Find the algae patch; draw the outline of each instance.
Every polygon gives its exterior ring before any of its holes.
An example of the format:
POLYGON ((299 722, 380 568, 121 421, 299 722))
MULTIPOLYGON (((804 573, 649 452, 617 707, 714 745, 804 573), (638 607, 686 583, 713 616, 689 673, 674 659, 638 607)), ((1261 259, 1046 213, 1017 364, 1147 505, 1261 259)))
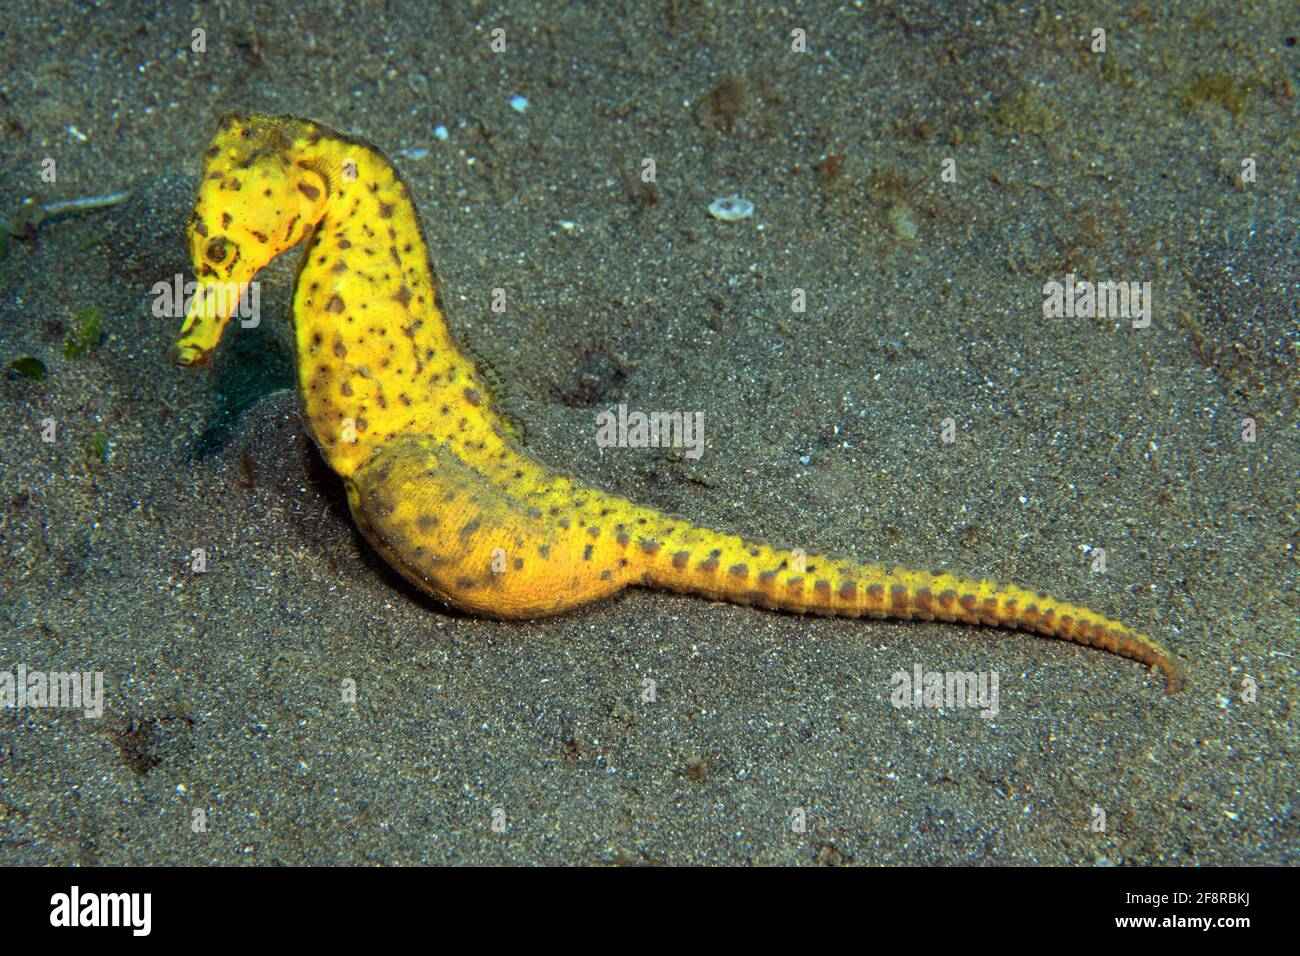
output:
POLYGON ((1239 117, 1245 109, 1247 98, 1255 90, 1251 84, 1240 82, 1230 75, 1222 73, 1199 74, 1188 84, 1183 93, 1182 102, 1185 110, 1190 113, 1202 105, 1219 105, 1231 112, 1234 118, 1239 117))
POLYGON ((1018 136, 1034 135, 1045 136, 1061 128, 1062 124, 1059 107, 1039 91, 1028 89, 1022 89, 1002 99, 996 106, 993 118, 996 126, 1007 133, 1018 136))
POLYGON ((46 366, 41 360, 31 356, 24 356, 8 362, 7 368, 26 378, 36 381, 43 381, 46 376, 46 366))
POLYGON ((98 344, 102 336, 102 327, 103 321, 102 312, 94 306, 80 309, 74 317, 74 325, 65 338, 63 350, 66 358, 80 357, 89 354, 98 344))

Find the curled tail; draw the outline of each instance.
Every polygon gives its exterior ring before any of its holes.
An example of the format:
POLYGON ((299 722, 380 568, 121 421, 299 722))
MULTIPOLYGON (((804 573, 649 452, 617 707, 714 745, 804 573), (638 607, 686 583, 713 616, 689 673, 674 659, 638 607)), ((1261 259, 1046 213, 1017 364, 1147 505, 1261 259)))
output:
POLYGON ((1096 612, 1012 585, 942 573, 887 568, 787 550, 692 526, 676 526, 670 520, 664 540, 642 547, 643 583, 727 601, 795 612, 839 616, 931 620, 995 626, 1069 640, 1142 662, 1163 673, 1169 694, 1181 689, 1182 675, 1172 654, 1156 641, 1096 612))
POLYGON ((727 601, 803 613, 948 621, 999 626, 1072 640, 1146 663, 1164 673, 1171 693, 1182 683, 1174 657, 1157 642, 1095 612, 1014 587, 942 573, 888 569, 787 550, 706 529, 557 475, 502 444, 495 480, 463 461, 449 443, 416 434, 383 443, 347 480, 350 505, 360 529, 391 565, 412 581, 450 605, 482 615, 506 618, 535 618, 559 613, 610 595, 629 585, 655 586, 727 601))

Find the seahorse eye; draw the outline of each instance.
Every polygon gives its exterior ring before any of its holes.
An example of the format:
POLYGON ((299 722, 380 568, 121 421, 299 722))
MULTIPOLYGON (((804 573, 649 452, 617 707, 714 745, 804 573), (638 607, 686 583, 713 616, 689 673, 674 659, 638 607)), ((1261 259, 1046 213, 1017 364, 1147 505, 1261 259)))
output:
POLYGON ((223 237, 216 237, 208 241, 205 247, 205 254, 208 260, 215 264, 220 264, 226 261, 233 252, 233 243, 223 237))

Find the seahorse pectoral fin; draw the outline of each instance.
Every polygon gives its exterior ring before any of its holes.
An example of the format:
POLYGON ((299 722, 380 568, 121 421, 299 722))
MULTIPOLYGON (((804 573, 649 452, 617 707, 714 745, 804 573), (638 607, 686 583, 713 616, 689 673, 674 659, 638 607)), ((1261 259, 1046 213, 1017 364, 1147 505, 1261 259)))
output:
POLYGON ((421 435, 388 440, 349 477, 349 500, 357 524, 378 553, 409 580, 451 606, 485 616, 503 618, 532 618, 553 615, 620 590, 628 577, 591 561, 579 529, 561 527, 516 491, 488 480, 479 470, 465 463, 446 444, 421 435))

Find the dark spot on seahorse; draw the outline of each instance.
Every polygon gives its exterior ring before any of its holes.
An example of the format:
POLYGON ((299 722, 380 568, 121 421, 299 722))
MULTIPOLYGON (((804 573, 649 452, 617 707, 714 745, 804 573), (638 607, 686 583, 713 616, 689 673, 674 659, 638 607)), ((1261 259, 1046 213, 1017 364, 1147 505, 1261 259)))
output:
POLYGON ((195 218, 194 223, 194 231, 199 235, 203 237, 207 237, 209 233, 205 223, 200 219, 195 218))
POLYGON ((630 536, 628 533, 620 531, 616 537, 616 541, 620 546, 627 547, 630 542, 630 536))
POLYGON ((661 546, 658 541, 643 539, 641 543, 641 548, 646 555, 652 557, 656 556, 660 550, 661 546))
POLYGON ((312 349, 319 347, 322 342, 322 336, 319 332, 315 332, 312 336, 311 345, 312 349))
POLYGON ((697 566, 698 570, 711 574, 717 571, 719 567, 719 562, 716 557, 710 557, 709 559, 701 563, 697 566))
POLYGON ((232 221, 232 217, 230 213, 226 212, 222 212, 222 228, 225 229, 229 227, 232 221))
POLYGON ((325 307, 326 311, 337 313, 344 311, 345 304, 342 298, 337 293, 333 293, 327 302, 325 307))
POLYGON ((473 588, 476 582, 472 578, 466 577, 460 577, 457 581, 457 587, 462 590, 469 590, 473 588))
POLYGON ((818 594, 820 596, 829 596, 831 589, 830 581, 825 579, 820 579, 815 582, 814 589, 818 594))
POLYGON ((584 546, 583 556, 583 560, 590 560, 593 552, 593 544, 588 544, 584 546))
POLYGON ((606 570, 601 572, 600 577, 601 581, 608 581, 612 579, 612 571, 606 570))
POLYGON ((338 241, 338 248, 344 250, 351 248, 352 244, 348 239, 344 238, 340 238, 338 241))
POLYGON ((973 594, 968 594, 960 597, 958 602, 969 612, 974 612, 977 604, 977 596, 973 594))
POLYGON ((913 598, 913 602, 915 606, 925 611, 932 610, 933 597, 932 592, 929 588, 922 588, 917 590, 913 598))
POLYGON ((674 569, 683 570, 687 568, 690 556, 690 551, 680 551, 674 554, 672 561, 674 569))
POLYGON ((298 182, 297 189, 310 201, 314 202, 320 197, 320 190, 316 187, 308 183, 298 182))
POLYGON ((353 390, 349 380, 344 380, 341 386, 341 392, 346 397, 352 396, 353 390))
POLYGON ((776 581, 779 572, 775 570, 767 570, 759 573, 759 581, 760 585, 765 586, 773 585, 776 581))
POLYGON ((400 304, 404 309, 408 308, 411 300, 411 292, 404 279, 397 293, 393 294, 392 299, 400 304))
MULTIPOLYGON (((599 526, 593 525, 588 528, 588 535, 594 539, 599 537, 600 533, 600 529, 599 526)), ((516 473, 516 477, 521 477, 521 473, 516 473)))
POLYGON ((421 514, 417 519, 417 525, 421 531, 428 532, 432 531, 439 524, 437 516, 426 514, 421 514))
POLYGON ((347 354, 347 350, 340 338, 334 343, 333 350, 334 354, 340 359, 345 359, 347 354))
POLYGON ((852 601, 856 600, 857 594, 856 582, 846 581, 841 584, 838 594, 839 598, 846 601, 852 601))
POLYGON ((482 404, 482 396, 477 390, 471 387, 467 387, 464 391, 464 395, 467 401, 476 408, 482 404))
POLYGON ((348 271, 348 265, 341 259, 331 268, 331 272, 338 274, 348 271))
POLYGON ((540 556, 544 559, 548 558, 550 553, 550 545, 538 545, 538 552, 540 556))
POLYGON ((390 203, 380 200, 378 203, 378 213, 381 218, 389 218, 392 216, 394 209, 394 205, 390 203))
POLYGON ((522 570, 524 565, 523 559, 519 558, 514 559, 514 566, 515 570, 522 570))
POLYGON ((749 569, 746 563, 739 563, 732 565, 729 569, 729 574, 738 577, 747 577, 749 573, 749 569))
POLYGON ((957 598, 956 591, 949 589, 941 592, 938 598, 941 605, 946 609, 950 609, 957 598))

